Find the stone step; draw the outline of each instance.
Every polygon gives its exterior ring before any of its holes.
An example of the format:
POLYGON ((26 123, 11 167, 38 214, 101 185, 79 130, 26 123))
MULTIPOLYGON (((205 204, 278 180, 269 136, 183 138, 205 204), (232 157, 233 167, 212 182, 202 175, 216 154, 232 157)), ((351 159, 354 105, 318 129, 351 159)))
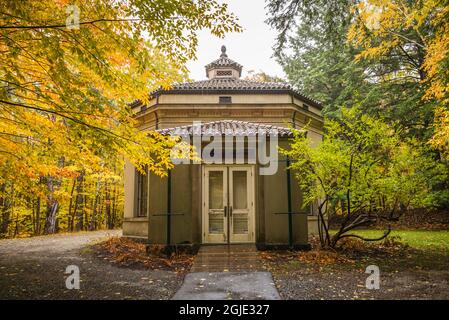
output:
POLYGON ((197 254, 196 259, 204 259, 219 260, 223 259, 224 260, 230 260, 228 259, 235 260, 248 260, 252 259, 254 260, 258 260, 261 258, 257 255, 258 256, 252 256, 246 255, 246 256, 226 255, 198 255, 197 254))
POLYGON ((215 264, 224 263, 230 264, 231 263, 235 264, 242 263, 257 263, 261 262, 259 260, 251 259, 241 259, 237 260, 227 259, 204 259, 200 258, 195 260, 194 263, 205 264, 211 263, 215 264))
POLYGON ((220 258, 212 259, 204 257, 197 257, 194 262, 195 263, 199 263, 203 264, 208 263, 253 263, 259 263, 260 261, 259 259, 251 258, 237 259, 229 258, 220 258))
POLYGON ((198 254, 212 256, 222 256, 226 255, 239 256, 259 256, 259 253, 257 252, 228 252, 224 251, 220 252, 203 252, 199 251, 198 254))
POLYGON ((260 257, 255 245, 250 245, 246 244, 244 245, 218 245, 202 246, 199 251, 194 261, 191 272, 226 272, 249 271, 260 271, 264 270, 260 257))
POLYGON ((264 271, 263 269, 257 268, 250 268, 246 267, 236 268, 232 268, 210 267, 206 267, 204 268, 195 268, 190 270, 190 272, 253 272, 264 271))
POLYGON ((257 252, 256 246, 254 245, 205 245, 200 248, 200 252, 215 252, 219 253, 224 252, 233 252, 231 253, 240 252, 257 252))
POLYGON ((245 265, 246 264, 236 265, 216 264, 212 264, 210 265, 196 265, 191 268, 190 272, 227 272, 248 271, 260 271, 264 269, 259 266, 253 264, 249 264, 245 265))

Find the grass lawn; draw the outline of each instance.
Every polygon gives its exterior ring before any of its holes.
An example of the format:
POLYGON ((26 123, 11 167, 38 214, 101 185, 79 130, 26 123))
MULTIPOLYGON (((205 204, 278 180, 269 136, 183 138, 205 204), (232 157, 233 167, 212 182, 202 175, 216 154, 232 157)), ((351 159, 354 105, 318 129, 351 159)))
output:
MULTIPOLYGON (((394 236, 399 236, 401 242, 408 245, 413 248, 426 250, 427 249, 438 250, 442 250, 444 251, 449 250, 449 230, 436 231, 416 230, 394 230, 390 233, 389 237, 394 236)), ((368 229, 364 230, 355 230, 348 233, 356 234, 368 238, 375 238, 380 236, 386 231, 380 230, 375 230, 368 229)))
MULTIPOLYGON (((365 242, 366 250, 361 250, 358 252, 346 252, 343 254, 356 260, 356 264, 362 265, 370 261, 374 264, 382 264, 384 268, 392 270, 397 269, 446 270, 449 268, 449 230, 393 230, 387 238, 399 237, 394 239, 408 246, 409 249, 399 247, 394 250, 385 250, 382 247, 383 240, 374 242, 365 242)), ((385 233, 385 230, 367 229, 351 230, 349 233, 359 235, 366 238, 376 238, 385 233)), ((331 230, 331 234, 337 231, 331 230)))

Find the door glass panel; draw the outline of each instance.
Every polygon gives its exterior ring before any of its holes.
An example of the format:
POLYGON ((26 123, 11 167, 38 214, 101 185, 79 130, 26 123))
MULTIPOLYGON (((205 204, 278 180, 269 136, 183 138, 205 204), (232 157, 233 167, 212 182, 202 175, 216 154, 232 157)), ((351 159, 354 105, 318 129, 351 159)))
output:
POLYGON ((233 233, 236 234, 244 234, 248 232, 248 202, 247 179, 247 171, 232 171, 233 191, 233 215, 232 219, 233 233))
POLYGON ((223 234, 224 230, 224 228, 223 213, 211 212, 209 214, 209 233, 212 234, 223 234))
POLYGON ((221 171, 210 171, 209 174, 209 208, 212 209, 223 209, 223 172, 221 171))
POLYGON ((236 209, 247 209, 247 171, 233 171, 233 208, 236 209))
POLYGON ((210 171, 209 174, 209 233, 223 233, 224 231, 223 206, 224 208, 223 187, 223 171, 210 171))
POLYGON ((235 214, 234 212, 233 217, 233 233, 236 234, 244 234, 248 233, 248 217, 247 213, 241 214, 235 214))

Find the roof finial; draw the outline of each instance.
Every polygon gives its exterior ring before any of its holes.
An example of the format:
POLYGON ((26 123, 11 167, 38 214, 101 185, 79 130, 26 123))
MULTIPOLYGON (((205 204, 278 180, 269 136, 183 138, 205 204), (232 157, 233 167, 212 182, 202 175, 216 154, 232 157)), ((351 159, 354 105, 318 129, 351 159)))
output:
POLYGON ((226 46, 222 45, 221 48, 221 52, 222 52, 220 56, 223 57, 227 57, 226 50, 226 46))

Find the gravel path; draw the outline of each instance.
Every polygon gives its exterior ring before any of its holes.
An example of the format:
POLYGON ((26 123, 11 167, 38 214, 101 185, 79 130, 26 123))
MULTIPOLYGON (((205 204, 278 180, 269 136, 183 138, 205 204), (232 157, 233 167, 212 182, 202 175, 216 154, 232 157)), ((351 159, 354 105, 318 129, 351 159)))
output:
POLYGON ((0 240, 0 299, 170 299, 182 284, 182 277, 171 271, 134 269, 119 267, 97 258, 89 247, 90 244, 108 237, 121 235, 121 231, 101 231, 36 237, 23 239, 0 240), (80 270, 80 289, 68 290, 65 284, 67 275, 65 271, 68 265, 77 265, 80 270))
POLYGON ((365 284, 367 275, 363 270, 345 271, 329 271, 323 272, 317 271, 311 272, 304 268, 288 274, 274 274, 275 282, 282 298, 289 300, 311 300, 374 299, 441 299, 445 300, 449 299, 449 272, 445 271, 402 271, 381 273, 380 289, 376 290, 370 290, 366 289, 365 284))

